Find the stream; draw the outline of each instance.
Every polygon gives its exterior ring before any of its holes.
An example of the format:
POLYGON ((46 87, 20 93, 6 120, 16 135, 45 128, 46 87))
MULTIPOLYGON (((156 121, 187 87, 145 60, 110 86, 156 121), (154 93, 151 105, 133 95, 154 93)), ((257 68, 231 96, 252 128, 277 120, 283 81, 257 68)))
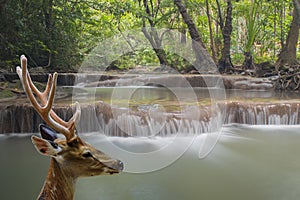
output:
MULTIPOLYGON (((200 144, 206 134, 199 135, 195 137, 191 136, 183 137, 175 142, 175 147, 161 153, 161 159, 169 157, 188 140, 193 137, 192 143, 179 158, 165 167, 152 172, 138 173, 124 172, 118 175, 86 178, 80 179, 77 185, 75 199, 104 200, 180 200, 207 199, 214 200, 221 199, 225 200, 236 199, 251 200, 255 199, 274 200, 288 199, 289 200, 298 199, 300 192, 299 188, 300 182, 300 136, 300 125, 287 126, 277 125, 249 125, 231 124, 223 127, 219 140, 216 146, 205 158, 199 159, 198 155, 200 144)), ((0 136, 0 154, 1 166, 0 175, 1 185, 0 189, 1 199, 6 200, 18 199, 29 200, 34 199, 38 194, 47 172, 49 159, 38 154, 31 143, 29 136, 12 136, 0 136)), ((150 152, 158 146, 165 144, 170 138, 137 138, 109 137, 95 133, 91 133, 82 137, 101 150, 109 142, 129 152, 137 151, 150 152)), ((125 166, 134 165, 138 168, 143 167, 142 158, 132 159, 128 157, 122 157, 125 167, 124 171, 128 171, 125 166)), ((114 150, 107 152, 108 154, 114 155, 114 150)), ((158 158, 155 162, 161 162, 158 158)))
MULTIPOLYGON (((118 93, 114 87, 88 89, 77 88, 78 92, 74 93, 74 88, 61 87, 55 106, 59 115, 68 118, 72 113, 72 107, 66 105, 75 100, 82 104, 82 119, 77 129, 82 138, 106 153, 124 162, 124 172, 117 175, 86 178, 79 179, 76 188, 75 199, 104 200, 195 200, 201 199, 214 200, 250 199, 279 200, 285 199, 290 200, 298 199, 300 195, 300 128, 299 95, 295 93, 281 93, 270 91, 258 91, 226 90, 226 99, 213 99, 211 93, 218 93, 218 90, 195 88, 197 96, 190 99, 189 91, 182 88, 172 89, 148 86, 138 88, 120 87, 118 93), (180 96, 175 95, 180 90, 180 96)), ((37 133, 37 125, 41 122, 35 111, 22 98, 14 102, 2 102, 0 114, 1 130, 0 143, 0 199, 7 200, 19 199, 30 200, 37 198, 47 172, 50 158, 39 155, 34 148, 30 140, 30 136, 37 133)))

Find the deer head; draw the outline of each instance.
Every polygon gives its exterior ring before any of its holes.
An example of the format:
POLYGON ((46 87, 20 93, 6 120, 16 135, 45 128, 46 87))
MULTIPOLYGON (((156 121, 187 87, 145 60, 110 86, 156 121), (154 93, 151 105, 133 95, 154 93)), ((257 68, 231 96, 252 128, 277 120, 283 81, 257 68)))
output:
POLYGON ((53 76, 49 75, 47 85, 44 92, 40 92, 35 86, 32 81, 29 73, 27 69, 27 61, 26 57, 22 55, 21 58, 21 66, 16 69, 23 85, 25 91, 32 105, 47 125, 41 124, 40 127, 41 138, 36 136, 32 136, 32 141, 38 152, 44 155, 51 157, 51 163, 47 178, 41 193, 38 199, 73 199, 75 183, 78 177, 89 176, 93 176, 118 173, 123 170, 123 163, 118 160, 110 158, 109 156, 98 150, 80 138, 76 132, 75 125, 79 119, 81 112, 79 103, 75 103, 76 111, 70 120, 66 122, 62 119, 52 110, 55 94, 57 79, 57 73, 54 73, 53 76), (65 138, 58 138, 57 133, 63 134, 65 138))

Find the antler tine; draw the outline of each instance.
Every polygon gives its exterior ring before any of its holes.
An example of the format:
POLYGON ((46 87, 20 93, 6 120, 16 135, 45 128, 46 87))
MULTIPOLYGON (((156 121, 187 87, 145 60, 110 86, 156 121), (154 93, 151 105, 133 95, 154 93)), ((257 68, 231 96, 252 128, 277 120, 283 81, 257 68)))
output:
POLYGON ((79 122, 81 114, 81 108, 79 103, 77 102, 75 102, 75 107, 76 111, 73 115, 71 119, 70 119, 68 123, 74 122, 77 123, 79 122))
POLYGON ((75 107, 76 105, 76 111, 72 118, 67 122, 63 120, 52 110, 57 82, 57 73, 55 72, 52 77, 50 74, 49 76, 46 88, 44 92, 40 92, 33 83, 29 74, 27 70, 27 59, 23 54, 21 57, 21 68, 17 66, 17 72, 23 84, 24 89, 29 99, 33 106, 42 118, 50 127, 59 132, 65 135, 67 141, 71 141, 73 139, 77 137, 75 133, 75 124, 80 117, 81 112, 79 103, 76 102, 75 107), (34 92, 40 100, 41 106, 37 101, 33 94, 34 92))
POLYGON ((37 88, 33 83, 29 74, 30 73, 27 73, 27 77, 28 81, 30 87, 33 91, 39 98, 40 99, 42 104, 45 105, 47 101, 47 97, 50 91, 53 79, 52 75, 50 74, 49 73, 47 84, 45 89, 44 92, 40 92, 37 88))

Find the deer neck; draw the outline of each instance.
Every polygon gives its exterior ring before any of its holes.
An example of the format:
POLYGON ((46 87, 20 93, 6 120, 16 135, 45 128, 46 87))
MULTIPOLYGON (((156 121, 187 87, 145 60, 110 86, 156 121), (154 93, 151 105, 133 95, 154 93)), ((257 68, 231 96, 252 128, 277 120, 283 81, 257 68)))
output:
POLYGON ((73 200, 75 190, 76 178, 67 172, 63 170, 58 162, 53 158, 51 158, 50 166, 47 177, 44 183, 44 185, 38 198, 38 200, 73 200))

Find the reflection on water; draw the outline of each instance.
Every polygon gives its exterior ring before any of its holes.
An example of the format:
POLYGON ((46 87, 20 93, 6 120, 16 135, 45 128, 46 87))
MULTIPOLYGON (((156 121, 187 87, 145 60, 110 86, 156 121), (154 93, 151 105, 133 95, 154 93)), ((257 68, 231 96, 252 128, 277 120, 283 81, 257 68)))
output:
MULTIPOLYGON (((164 106, 167 111, 174 111, 179 103, 187 103, 191 104, 193 103, 201 105, 206 105, 211 103, 212 92, 219 93, 222 93, 223 89, 211 88, 204 88, 196 87, 192 89, 179 87, 178 88, 150 87, 111 87, 89 88, 73 88, 73 100, 79 101, 83 100, 84 102, 93 101, 102 101, 119 105, 129 102, 122 102, 122 96, 125 95, 126 96, 129 92, 134 91, 130 99, 129 105, 133 106, 137 106, 142 104, 147 105, 160 104, 164 106), (190 102, 191 93, 195 93, 197 102, 190 102), (111 98, 117 91, 118 97, 118 101, 111 98), (180 97, 184 97, 180 99, 180 97)), ((220 99, 215 99, 215 101, 222 100, 233 100, 258 102, 267 102, 274 101, 299 99, 299 94, 291 92, 282 92, 270 90, 271 91, 261 91, 239 90, 226 90, 226 95, 225 93, 223 98, 222 94, 219 95, 220 99)), ((128 101, 128 98, 124 98, 123 97, 124 101, 128 101)))
MULTIPOLYGON (((197 136, 193 144, 181 158, 166 168, 151 173, 135 174, 123 173, 119 175, 87 178, 80 179, 77 186, 75 199, 104 200, 180 200, 207 199, 212 200, 227 199, 236 199, 251 200, 255 199, 274 200, 288 199, 289 200, 298 199, 300 195, 299 187, 300 183, 300 126, 260 126, 231 125, 224 127, 220 140, 209 156, 203 159, 198 160, 199 145, 204 135, 197 136)), ((15 199, 32 200, 37 196, 46 175, 49 160, 38 154, 30 142, 30 137, 14 137, 0 136, 0 160, 1 164, 0 177, 1 184, 0 191, 0 199, 6 200, 15 199)), ((165 138, 128 138, 110 137, 108 140, 129 150, 137 147, 137 143, 131 141, 139 139, 139 148, 151 148, 158 143, 164 142, 165 138)), ((83 136, 91 143, 100 149, 106 141, 99 135, 83 136)), ((132 164, 139 165, 139 160, 127 160, 123 158, 124 165, 132 164)), ((177 145, 179 148, 182 142, 178 141, 177 145)), ((115 152, 107 152, 112 154, 115 152)))
POLYGON ((74 101, 78 101, 82 103, 102 101, 116 106, 137 109, 142 106, 157 105, 162 105, 166 111, 171 112, 177 111, 181 105, 198 105, 204 104, 206 105, 211 103, 210 95, 208 89, 186 88, 176 88, 152 87, 144 86, 142 87, 114 87, 92 88, 74 88, 72 97, 74 101), (194 93, 194 89, 198 91, 197 93, 194 93))
MULTIPOLYGON (((117 88, 118 95, 126 94, 130 91, 134 90, 133 94, 130 99, 131 106, 143 104, 143 105, 160 104, 167 107, 176 108, 176 104, 178 104, 178 93, 183 97, 187 97, 187 102, 191 92, 196 94, 199 104, 209 104, 211 101, 210 96, 211 98, 210 92, 218 89, 209 88, 209 89, 197 87, 192 90, 189 88, 181 88, 183 87, 174 88, 154 87, 148 86, 140 87, 136 87, 101 87, 97 88, 67 87, 58 87, 55 103, 60 104, 68 104, 72 102, 72 100, 78 100, 82 99, 85 103, 97 101, 103 101, 108 103, 112 103, 111 98, 117 88)), ((264 101, 268 102, 274 100, 288 100, 299 99, 299 93, 290 92, 268 91, 234 90, 227 89, 226 92, 226 99, 231 100, 264 101)), ((28 103, 27 97, 15 99, 13 102, 11 100, 7 101, 3 100, 0 103, 2 104, 21 103, 28 103)), ((121 104, 125 102, 120 101, 113 101, 113 103, 121 104)))

